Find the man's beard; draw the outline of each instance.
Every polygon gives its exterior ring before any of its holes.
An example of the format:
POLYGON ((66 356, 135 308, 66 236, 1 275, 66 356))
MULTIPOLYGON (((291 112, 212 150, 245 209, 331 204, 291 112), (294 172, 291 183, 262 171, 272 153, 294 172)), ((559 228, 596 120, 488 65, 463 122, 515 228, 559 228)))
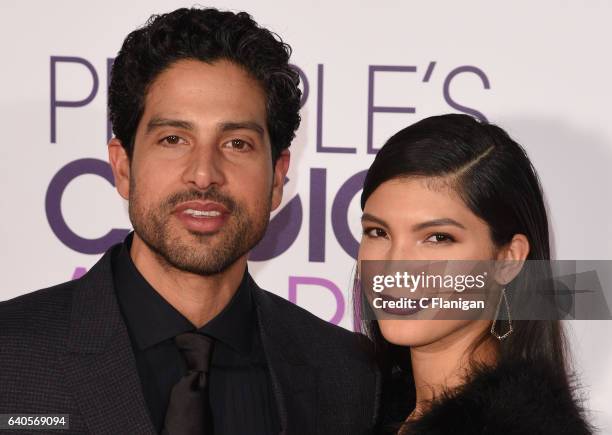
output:
POLYGON ((271 192, 260 208, 260 214, 251 217, 243 206, 221 192, 214 186, 204 191, 192 190, 175 193, 158 205, 147 208, 143 205, 131 179, 130 184, 129 215, 135 232, 146 245, 167 265, 179 270, 205 276, 214 275, 224 271, 252 249, 264 236, 269 219, 271 208, 271 192), (222 228, 213 234, 205 234, 178 228, 178 219, 172 216, 172 212, 178 204, 195 200, 210 200, 221 204, 227 208, 229 215, 222 228), (170 219, 175 220, 176 224, 171 225, 170 219), (187 231, 192 237, 184 235, 187 231))

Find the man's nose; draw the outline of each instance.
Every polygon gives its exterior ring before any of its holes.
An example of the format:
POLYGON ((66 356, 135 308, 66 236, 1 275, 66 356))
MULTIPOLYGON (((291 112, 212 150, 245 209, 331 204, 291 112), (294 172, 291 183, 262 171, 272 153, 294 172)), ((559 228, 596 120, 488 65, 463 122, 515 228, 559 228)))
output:
POLYGON ((220 185, 224 184, 225 179, 222 162, 223 157, 219 149, 212 144, 198 144, 192 151, 189 156, 189 160, 184 172, 184 182, 191 185, 196 188, 203 190, 214 184, 220 185))

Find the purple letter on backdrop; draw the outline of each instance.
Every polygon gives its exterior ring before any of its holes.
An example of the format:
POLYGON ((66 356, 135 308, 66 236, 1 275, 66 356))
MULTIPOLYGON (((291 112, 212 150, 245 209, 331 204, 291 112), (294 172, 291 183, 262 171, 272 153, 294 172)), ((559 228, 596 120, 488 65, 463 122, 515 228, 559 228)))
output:
POLYGON ((309 262, 325 262, 326 210, 326 168, 311 168, 310 200, 309 209, 309 262))
POLYGON ((348 222, 348 211, 350 203, 356 194, 362 189, 367 171, 365 170, 350 177, 340 188, 334 200, 332 207, 332 225, 336 238, 341 246, 352 258, 356 259, 359 247, 359 243, 354 237, 350 230, 348 222))
POLYGON ((90 174, 101 176, 114 186, 114 180, 110 166, 107 162, 97 159, 86 158, 70 162, 58 171, 51 181, 47 191, 45 203, 47 218, 53 232, 66 246, 78 252, 86 254, 97 254, 105 252, 110 246, 122 240, 129 233, 129 229, 112 229, 103 237, 96 239, 86 239, 79 236, 72 231, 65 222, 61 209, 61 199, 67 185, 74 179, 81 175, 90 174))
POLYGON ((333 316, 329 321, 329 322, 337 325, 342 319, 345 311, 345 304, 343 295, 339 288, 331 281, 326 279, 313 277, 303 277, 289 276, 289 285, 288 298, 290 302, 297 304, 297 288, 299 284, 308 285, 316 285, 329 289, 334 296, 336 301, 336 310, 333 316))
MULTIPOLYGON (((250 261, 264 261, 269 260, 282 254, 293 244, 297 237, 301 227, 303 216, 303 209, 300 197, 297 195, 287 203, 283 209, 279 211, 275 217, 270 221, 263 239, 250 251, 249 258, 250 261)), ((285 184, 289 181, 286 177, 285 184)))
POLYGON ((50 116, 51 124, 50 132, 51 138, 51 143, 56 143, 56 107, 81 107, 90 103, 97 93, 99 84, 98 76, 92 64, 85 59, 78 57, 51 56, 50 61, 50 106, 51 112, 50 116), (91 73, 93 80, 93 84, 90 93, 85 99, 78 101, 58 101, 56 97, 56 64, 59 62, 83 64, 91 73))
POLYGON ((87 271, 87 269, 79 266, 80 267, 76 267, 73 273, 72 279, 77 279, 82 277, 87 271))
POLYGON ((323 127, 323 92, 324 70, 324 66, 319 63, 318 68, 317 103, 317 121, 316 144, 316 151, 324 153, 347 153, 356 154, 356 148, 332 147, 324 147, 322 143, 323 127))
POLYGON ((451 107, 464 113, 474 116, 484 122, 487 121, 486 117, 480 112, 474 109, 461 105, 453 100, 450 95, 450 84, 454 77, 465 72, 476 74, 481 80, 485 89, 490 89, 490 85, 487 75, 480 69, 473 66, 463 66, 454 69, 449 73, 444 82, 443 88, 443 92, 445 100, 451 107))
POLYGON ((377 106, 374 105, 374 80, 375 72, 416 72, 417 68, 414 66, 398 66, 376 65, 369 65, 368 90, 368 114, 367 137, 367 150, 368 154, 375 154, 378 150, 373 147, 373 117, 375 112, 384 113, 415 113, 415 107, 399 107, 377 106))

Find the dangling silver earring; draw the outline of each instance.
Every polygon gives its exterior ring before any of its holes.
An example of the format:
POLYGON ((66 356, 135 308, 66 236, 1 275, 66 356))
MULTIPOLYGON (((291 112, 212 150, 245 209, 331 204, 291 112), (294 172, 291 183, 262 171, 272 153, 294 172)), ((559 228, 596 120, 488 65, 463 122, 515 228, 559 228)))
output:
POLYGON ((491 326, 490 333, 494 336, 500 341, 504 339, 510 335, 513 331, 513 327, 511 319, 510 309, 504 286, 502 289, 499 301, 497 305, 495 316, 491 326), (504 300, 506 308, 508 315, 508 330, 502 335, 498 334, 495 330, 495 325, 498 319, 500 309, 501 305, 502 299, 504 300))

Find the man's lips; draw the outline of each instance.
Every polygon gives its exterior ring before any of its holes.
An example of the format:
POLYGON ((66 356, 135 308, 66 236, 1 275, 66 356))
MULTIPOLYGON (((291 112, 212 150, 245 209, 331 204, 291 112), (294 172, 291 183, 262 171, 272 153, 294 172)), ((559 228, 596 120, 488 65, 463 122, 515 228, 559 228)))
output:
POLYGON ((189 202, 184 202, 175 207, 175 213, 182 213, 188 210, 193 210, 203 212, 217 212, 221 214, 225 214, 229 213, 228 209, 223 205, 219 203, 210 201, 187 201, 189 202))
POLYGON ((174 209, 174 213, 181 222, 191 231, 202 233, 213 233, 217 231, 222 227, 229 216, 230 212, 225 206, 219 203, 210 201, 188 201, 180 204, 174 209))

